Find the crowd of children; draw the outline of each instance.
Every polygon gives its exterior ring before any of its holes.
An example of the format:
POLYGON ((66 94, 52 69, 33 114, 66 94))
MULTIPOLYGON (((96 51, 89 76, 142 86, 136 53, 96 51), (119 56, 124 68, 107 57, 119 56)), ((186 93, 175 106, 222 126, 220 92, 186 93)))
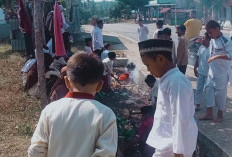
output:
MULTIPOLYGON (((147 35, 149 31, 140 18, 138 31, 139 35, 139 41, 138 45, 142 61, 151 74, 146 77, 145 81, 151 89, 151 93, 149 95, 150 105, 141 108, 142 122, 134 139, 125 146, 125 151, 138 142, 143 157, 191 157, 196 147, 198 130, 194 117, 195 110, 199 110, 203 93, 206 95, 206 100, 207 112, 200 120, 213 120, 212 107, 218 106, 218 113, 215 122, 221 122, 223 119, 223 112, 226 102, 227 88, 227 84, 231 76, 232 45, 231 40, 223 35, 220 30, 220 25, 215 21, 210 21, 206 26, 207 31, 202 38, 202 45, 197 54, 197 59, 194 68, 194 72, 197 78, 197 87, 195 97, 190 80, 184 75, 186 71, 188 62, 188 41, 185 37, 186 26, 182 25, 176 26, 176 32, 178 36, 177 52, 171 37, 171 29, 167 28, 163 28, 163 22, 158 20, 157 25, 158 30, 153 35, 154 39, 147 40, 147 35)), ((28 151, 28 156, 32 157, 37 156, 75 156, 82 157, 93 156, 112 157, 116 156, 118 135, 115 115, 112 110, 94 99, 94 95, 101 90, 111 91, 111 78, 114 77, 113 70, 113 65, 116 58, 116 53, 111 51, 111 45, 107 43, 104 46, 102 33, 103 25, 103 21, 93 17, 91 22, 93 29, 91 34, 91 38, 86 38, 85 43, 84 52, 73 55, 73 57, 50 55, 54 53, 55 49, 44 47, 46 77, 49 100, 50 104, 46 106, 42 112, 28 151)), ((23 74, 23 80, 26 91, 30 90, 38 81, 36 64, 36 59, 32 59, 27 61, 22 70, 23 74)), ((70 51, 70 37, 65 38, 63 34, 64 41, 68 43, 66 51, 70 51)))

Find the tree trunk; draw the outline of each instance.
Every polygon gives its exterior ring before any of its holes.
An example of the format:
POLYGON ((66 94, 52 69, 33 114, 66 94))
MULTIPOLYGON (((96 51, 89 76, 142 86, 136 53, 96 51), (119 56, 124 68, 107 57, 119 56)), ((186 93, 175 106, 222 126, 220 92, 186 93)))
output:
POLYGON ((47 103, 47 93, 46 88, 45 69, 44 63, 43 44, 43 17, 42 4, 41 0, 34 0, 34 20, 35 38, 35 44, 37 55, 36 54, 37 59, 37 63, 38 79, 38 83, 40 99, 40 106, 42 110, 46 105, 47 103))

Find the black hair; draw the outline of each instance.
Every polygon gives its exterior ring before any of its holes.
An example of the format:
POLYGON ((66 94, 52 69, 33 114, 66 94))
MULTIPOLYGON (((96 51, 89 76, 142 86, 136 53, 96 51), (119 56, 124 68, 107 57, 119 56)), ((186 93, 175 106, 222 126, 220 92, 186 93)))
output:
POLYGON ((220 30, 220 26, 219 23, 214 20, 210 20, 206 25, 206 29, 214 29, 219 28, 220 30))
POLYGON ((173 62, 172 57, 172 52, 163 51, 159 51, 157 52, 149 52, 143 55, 142 57, 145 56, 149 57, 153 59, 156 59, 157 55, 162 55, 171 62, 173 62))
POLYGON ((164 29, 163 30, 163 34, 166 35, 171 36, 171 29, 170 28, 166 28, 164 29))
POLYGON ((109 52, 108 55, 109 59, 115 59, 116 57, 116 53, 114 52, 109 52))
POLYGON ((205 32, 204 34, 207 39, 210 40, 211 40, 211 38, 209 34, 207 33, 209 32, 205 32))
POLYGON ((140 108, 141 112, 141 114, 144 114, 152 116, 154 115, 155 110, 153 106, 145 106, 140 108))
POLYGON ((108 43, 104 45, 104 48, 107 49, 112 45, 108 43))
POLYGON ((96 83, 101 80, 103 76, 104 66, 100 59, 96 58, 84 53, 80 53, 72 56, 69 60, 67 64, 67 75, 73 83, 78 83, 82 85, 83 86, 88 85, 86 84, 96 83))
POLYGON ((163 27, 164 23, 163 24, 163 20, 158 20, 156 23, 157 26, 163 27))
POLYGON ((179 24, 176 28, 180 30, 181 32, 185 33, 186 31, 186 26, 182 24, 180 26, 179 24))
POLYGON ((92 38, 85 38, 85 44, 87 44, 92 41, 92 38))
POLYGON ((98 49, 93 52, 100 57, 101 57, 101 55, 103 51, 103 49, 98 49))
POLYGON ((99 24, 103 24, 103 20, 98 20, 97 22, 98 26, 99 24))
POLYGON ((151 83, 155 83, 156 80, 154 76, 150 74, 146 76, 148 77, 145 78, 145 82, 148 84, 151 83))
POLYGON ((158 35, 158 37, 164 34, 162 30, 158 31, 157 37, 158 35))

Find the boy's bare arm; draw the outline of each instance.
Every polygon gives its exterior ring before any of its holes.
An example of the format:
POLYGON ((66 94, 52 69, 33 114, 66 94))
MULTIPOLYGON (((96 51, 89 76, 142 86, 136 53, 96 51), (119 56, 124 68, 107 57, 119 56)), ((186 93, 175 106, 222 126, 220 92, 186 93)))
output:
POLYGON ((174 154, 174 157, 184 157, 184 155, 182 154, 174 154))
POLYGON ((215 55, 217 56, 213 56, 209 58, 208 63, 210 63, 215 60, 217 59, 230 60, 232 60, 227 56, 229 55, 215 55))

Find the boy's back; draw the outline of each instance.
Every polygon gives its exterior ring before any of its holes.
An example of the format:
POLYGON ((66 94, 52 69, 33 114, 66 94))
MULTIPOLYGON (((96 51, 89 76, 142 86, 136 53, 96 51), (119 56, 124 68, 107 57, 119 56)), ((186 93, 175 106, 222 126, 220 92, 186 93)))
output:
POLYGON ((114 141, 117 136, 116 118, 112 110, 97 101, 90 99, 91 95, 82 94, 80 98, 64 98, 52 103, 45 108, 40 117, 44 120, 39 122, 34 135, 32 139, 32 145, 28 152, 38 150, 38 145, 43 144, 48 147, 47 156, 52 157, 80 157, 101 156, 105 156, 112 157, 116 155, 113 153, 117 151, 114 149, 117 143, 109 143, 114 141))

